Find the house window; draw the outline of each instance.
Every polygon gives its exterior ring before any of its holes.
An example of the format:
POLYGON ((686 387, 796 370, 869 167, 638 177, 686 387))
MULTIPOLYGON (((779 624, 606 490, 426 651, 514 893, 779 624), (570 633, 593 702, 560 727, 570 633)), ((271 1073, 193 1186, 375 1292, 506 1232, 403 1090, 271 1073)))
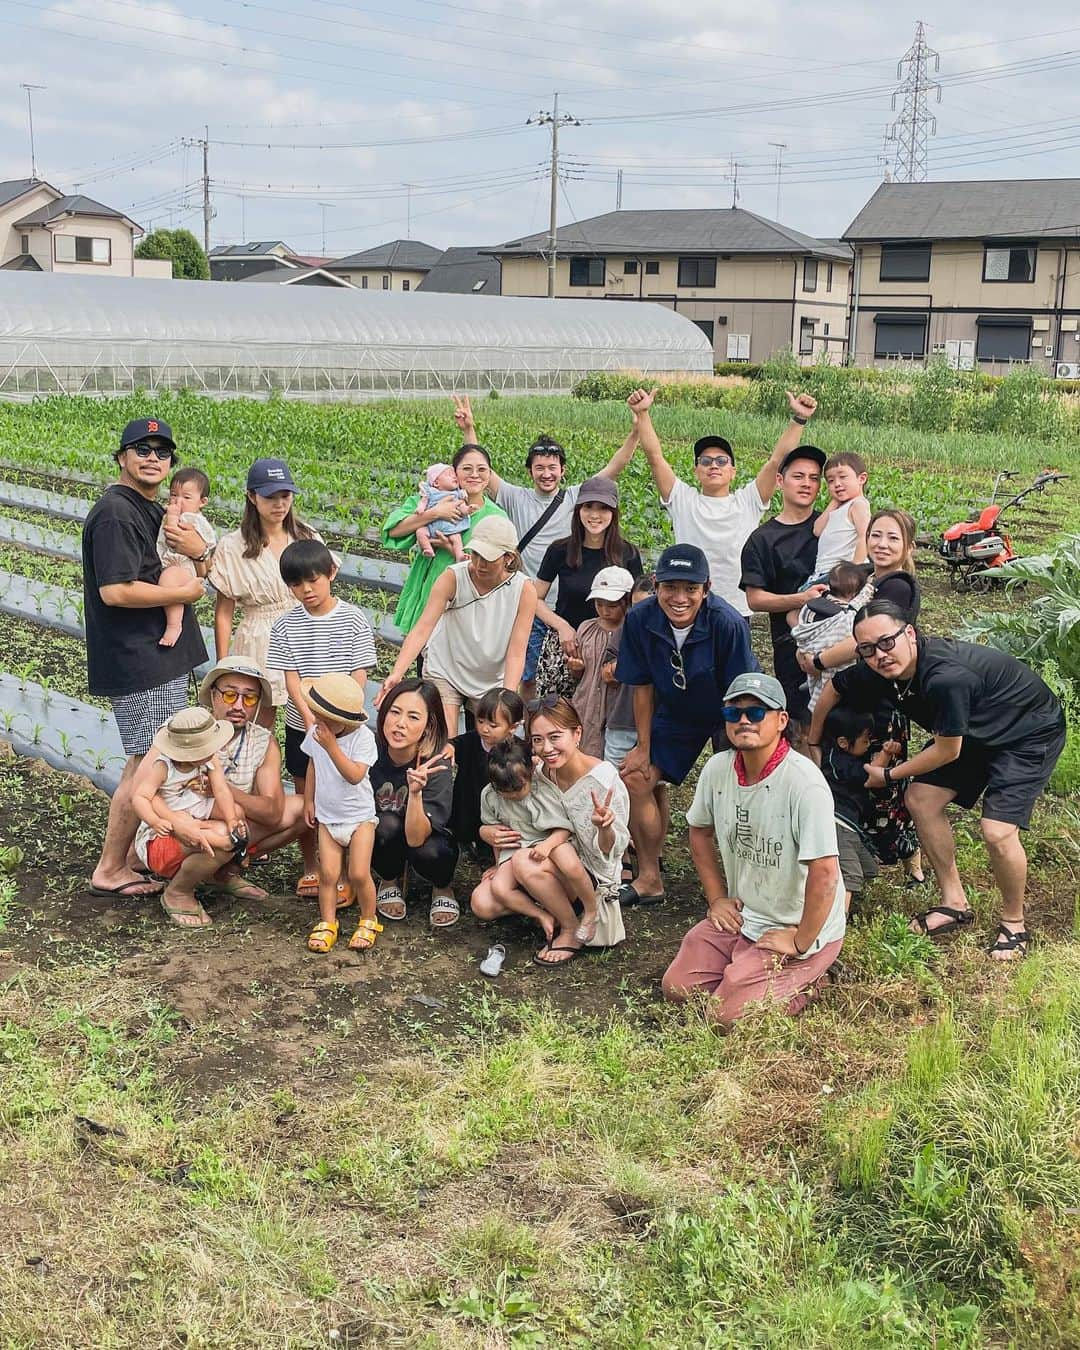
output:
POLYGON ((827 265, 826 280, 826 292, 831 292, 833 288, 834 274, 834 263, 830 260, 827 265))
POLYGON ((807 292, 815 292, 817 288, 818 262, 817 259, 807 257, 804 259, 803 276, 803 289, 807 292))
POLYGON ((107 239, 66 235, 54 235, 54 257, 56 262, 67 263, 89 263, 99 265, 109 265, 111 261, 111 241, 107 239))
POLYGON ((606 270, 606 259, 602 257, 597 258, 577 257, 570 260, 569 284, 573 286, 600 287, 604 285, 606 270))
POLYGON ((387 290, 391 289, 391 276, 385 273, 382 277, 382 289, 387 290))
POLYGON ((30 254, 30 237, 26 234, 22 234, 20 237, 20 250, 23 255, 30 254))
POLYGON ((1032 283, 1035 278, 1036 250, 1033 246, 1001 247, 985 246, 984 257, 983 281, 990 282, 1032 283))
POLYGON ((693 320, 694 324, 703 332, 711 344, 714 342, 714 321, 710 320, 693 320))
POLYGON ((411 287, 410 279, 402 279, 402 291, 409 291, 411 287))
POLYGON ((992 315, 977 317, 977 333, 976 356, 979 361, 1028 361, 1031 354, 1032 328, 1030 319, 1013 316, 992 315))
POLYGON ((361 289, 368 289, 369 280, 368 276, 365 274, 361 276, 361 289))
POLYGON ((812 355, 814 347, 815 325, 815 319, 803 318, 800 320, 799 341, 799 355, 812 355))
POLYGON ((875 357, 915 358, 925 356, 928 317, 925 313, 895 314, 879 314, 875 316, 875 357))
POLYGON ((645 263, 645 275, 659 275, 660 265, 658 260, 647 260, 645 263))
POLYGON ((830 333, 830 325, 827 320, 823 325, 823 336, 828 337, 830 333))
POLYGON ((881 251, 879 279, 883 281, 929 281, 931 246, 927 244, 882 244, 881 251))
POLYGON ((635 259, 624 260, 623 267, 623 275, 636 275, 638 272, 638 261, 635 259))
POLYGON ((710 288, 716 286, 716 258, 707 258, 679 257, 677 283, 680 288, 710 288))

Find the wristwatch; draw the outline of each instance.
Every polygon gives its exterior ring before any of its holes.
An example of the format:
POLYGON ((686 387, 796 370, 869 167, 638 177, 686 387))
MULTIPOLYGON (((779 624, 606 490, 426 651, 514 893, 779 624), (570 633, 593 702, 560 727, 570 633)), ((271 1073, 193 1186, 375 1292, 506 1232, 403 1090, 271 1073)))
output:
POLYGON ((791 421, 801 426, 807 425, 809 419, 793 413, 790 418, 791 421))
POLYGON ((814 669, 820 673, 824 673, 827 669, 824 665, 820 653, 815 653, 813 657, 812 662, 814 669))
POLYGON ((883 769, 883 781, 886 786, 892 786, 894 781, 893 778, 891 766, 885 766, 883 769))

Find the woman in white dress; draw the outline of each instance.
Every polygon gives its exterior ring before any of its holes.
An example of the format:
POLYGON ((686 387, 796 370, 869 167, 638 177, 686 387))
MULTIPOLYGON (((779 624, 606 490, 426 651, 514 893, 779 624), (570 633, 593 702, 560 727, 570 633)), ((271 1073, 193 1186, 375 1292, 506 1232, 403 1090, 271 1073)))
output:
MULTIPOLYGON (((298 539, 320 538, 317 533, 297 517, 293 508, 297 488, 284 460, 265 458, 254 461, 249 470, 242 525, 219 540, 208 577, 216 592, 214 629, 218 661, 229 654, 246 656, 265 669, 271 628, 276 620, 298 603, 280 576, 279 559, 286 546, 298 539), (232 627, 238 606, 242 616, 234 633, 232 627)), ((259 710, 259 724, 273 729, 276 709, 287 701, 283 673, 269 672, 274 705, 259 710)))
POLYGON ((573 828, 573 842, 582 861, 596 883, 599 916, 593 938, 585 944, 574 935, 579 922, 570 897, 550 860, 530 861, 514 897, 495 896, 487 873, 472 895, 471 906, 478 917, 487 921, 515 912, 534 918, 544 930, 548 940, 534 958, 535 963, 548 968, 572 961, 584 947, 604 949, 625 940, 625 932, 618 896, 622 855, 629 841, 629 796, 615 766, 583 753, 580 747, 582 724, 571 702, 546 696, 528 704, 530 746, 542 765, 540 772, 560 791, 563 808, 573 828))

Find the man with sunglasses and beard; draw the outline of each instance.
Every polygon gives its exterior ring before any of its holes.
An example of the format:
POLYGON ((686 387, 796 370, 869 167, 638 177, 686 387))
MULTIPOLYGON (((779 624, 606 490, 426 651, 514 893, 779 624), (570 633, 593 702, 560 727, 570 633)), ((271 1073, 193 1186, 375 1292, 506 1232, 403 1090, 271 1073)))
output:
POLYGON ((668 818, 665 784, 681 784, 722 726, 725 689, 738 674, 759 669, 751 650, 749 624, 725 601, 710 592, 709 560, 701 549, 691 544, 674 544, 663 551, 655 569, 656 595, 631 608, 625 619, 615 673, 616 682, 633 687, 633 714, 638 739, 619 770, 631 798, 630 828, 637 855, 638 874, 634 882, 623 885, 619 896, 622 906, 659 903, 664 897, 659 867, 668 818))
MULTIPOLYGON (((139 822, 131 804, 131 781, 156 732, 172 715, 188 705, 188 682, 192 671, 208 658, 192 607, 204 592, 199 575, 171 588, 156 585, 162 567, 156 544, 165 512, 156 498, 176 459, 176 448, 170 427, 158 418, 135 419, 124 428, 116 458, 120 480, 108 488, 88 514, 82 532, 84 607, 89 692, 110 698, 127 761, 111 805, 103 850, 90 878, 91 894, 122 898, 159 894, 160 886, 133 870, 128 856, 139 822), (186 605, 180 638, 171 648, 158 645, 165 621, 163 605, 186 605)), ((188 556, 204 574, 209 556, 206 543, 193 527, 181 525, 166 532, 171 548, 188 556)))
POLYGON ((840 952, 846 928, 844 898, 831 793, 820 769, 793 749, 784 734, 789 722, 783 686, 772 676, 750 672, 735 679, 725 693, 723 716, 730 748, 709 760, 701 774, 687 818, 691 854, 707 901, 707 916, 687 933, 661 984, 666 997, 680 1003, 699 990, 707 995, 706 1015, 717 1028, 727 1029, 753 1005, 771 1001, 792 1016, 801 1011, 840 952))
POLYGON ((935 937, 960 930, 974 921, 957 867, 955 840, 945 809, 951 802, 970 810, 982 799, 981 831, 1002 900, 1001 920, 988 954, 999 962, 1025 957, 1030 940, 1024 917, 1027 859, 1019 832, 1028 828, 1034 806, 1049 781, 1067 740, 1065 717, 1059 700, 1042 680, 1014 656, 979 644, 922 635, 908 620, 907 613, 890 601, 879 600, 862 607, 853 623, 858 664, 840 672, 827 684, 815 709, 809 743, 819 742, 825 718, 838 701, 864 711, 889 703, 934 737, 927 746, 901 763, 885 768, 867 767, 868 785, 871 789, 906 782, 905 802, 938 880, 943 902, 912 919, 911 929, 935 937))

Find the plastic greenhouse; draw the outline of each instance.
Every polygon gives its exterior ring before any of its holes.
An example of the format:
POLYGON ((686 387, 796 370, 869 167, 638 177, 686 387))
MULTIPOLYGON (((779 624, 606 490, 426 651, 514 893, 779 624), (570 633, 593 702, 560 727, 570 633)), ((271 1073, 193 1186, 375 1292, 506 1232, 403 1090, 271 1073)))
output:
POLYGON ((391 292, 0 272, 0 398, 23 399, 54 393, 111 395, 184 388, 215 396, 266 396, 275 391, 291 397, 325 400, 497 390, 504 393, 565 391, 586 371, 633 369, 644 373, 712 371, 710 342, 692 322, 659 304, 391 292))

